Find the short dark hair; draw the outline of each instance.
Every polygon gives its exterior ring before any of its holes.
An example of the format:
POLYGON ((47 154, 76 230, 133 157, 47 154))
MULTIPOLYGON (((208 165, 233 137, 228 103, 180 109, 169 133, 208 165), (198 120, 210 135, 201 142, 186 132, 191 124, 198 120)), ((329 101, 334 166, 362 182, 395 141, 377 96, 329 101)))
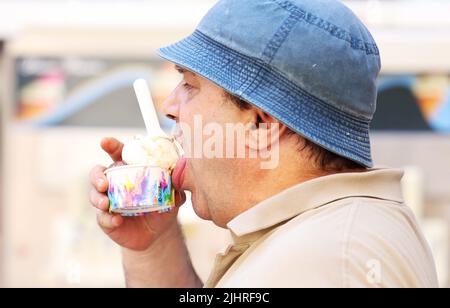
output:
MULTIPOLYGON (((326 149, 319 145, 305 138, 289 128, 288 129, 288 135, 298 138, 299 144, 299 151, 306 151, 310 153, 310 158, 316 165, 320 170, 337 172, 345 170, 365 169, 365 167, 358 163, 346 158, 339 155, 326 149)), ((246 110, 251 109, 252 105, 244 100, 225 91, 226 98, 230 99, 232 103, 242 110, 246 110)))

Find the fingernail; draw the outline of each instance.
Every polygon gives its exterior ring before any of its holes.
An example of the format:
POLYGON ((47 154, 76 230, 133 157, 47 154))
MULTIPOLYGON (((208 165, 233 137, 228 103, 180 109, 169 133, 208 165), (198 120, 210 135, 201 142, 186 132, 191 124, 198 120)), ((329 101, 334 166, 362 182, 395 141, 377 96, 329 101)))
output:
POLYGON ((99 187, 103 187, 104 183, 105 183, 103 179, 99 179, 97 182, 97 183, 99 187))
POLYGON ((100 199, 98 202, 98 207, 101 208, 103 203, 103 199, 100 199))

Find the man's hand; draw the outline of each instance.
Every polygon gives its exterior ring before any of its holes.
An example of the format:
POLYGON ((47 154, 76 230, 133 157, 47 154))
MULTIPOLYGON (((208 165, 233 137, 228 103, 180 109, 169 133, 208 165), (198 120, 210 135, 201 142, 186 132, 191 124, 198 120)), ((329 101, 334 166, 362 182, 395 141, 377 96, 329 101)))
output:
MULTIPOLYGON (((90 173, 90 181, 92 186, 90 194, 90 201, 94 207, 98 208, 97 218, 98 224, 109 237, 119 245, 125 248, 136 251, 142 251, 147 249, 162 235, 172 227, 177 224, 177 219, 178 207, 182 205, 186 199, 184 192, 176 192, 176 208, 168 213, 151 213, 142 217, 129 217, 125 218, 117 214, 109 214, 109 200, 107 194, 108 186, 108 182, 104 172, 106 168, 102 166, 95 166, 90 173)), ((114 138, 106 138, 101 141, 101 147, 113 160, 113 166, 123 165, 121 152, 122 154, 123 144, 114 138)))

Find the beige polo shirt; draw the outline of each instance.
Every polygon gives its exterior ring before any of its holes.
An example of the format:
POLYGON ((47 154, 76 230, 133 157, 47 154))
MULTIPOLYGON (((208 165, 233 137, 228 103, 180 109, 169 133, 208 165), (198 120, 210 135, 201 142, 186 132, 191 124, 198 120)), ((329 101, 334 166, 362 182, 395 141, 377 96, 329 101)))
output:
POLYGON ((400 170, 378 169, 363 173, 345 173, 318 178, 290 188, 266 200, 238 216, 228 224, 235 243, 229 246, 225 253, 218 255, 212 272, 204 287, 394 287, 438 287, 434 261, 428 245, 411 211, 403 202, 400 181, 403 174, 400 170))

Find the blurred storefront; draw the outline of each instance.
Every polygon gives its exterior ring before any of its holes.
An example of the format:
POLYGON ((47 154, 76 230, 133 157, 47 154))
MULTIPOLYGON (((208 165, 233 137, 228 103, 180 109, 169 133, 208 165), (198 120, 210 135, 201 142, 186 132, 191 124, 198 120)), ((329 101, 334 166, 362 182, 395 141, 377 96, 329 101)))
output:
MULTIPOLYGON (((157 105, 166 97, 179 78, 171 66, 156 57, 154 50, 191 32, 198 21, 214 1, 46 1, 0 1, 0 42, 1 57, 0 94, 1 103, 0 184, 1 235, 0 248, 0 281, 7 286, 123 286, 119 249, 97 229, 94 217, 95 212, 88 204, 88 171, 96 164, 109 165, 109 159, 100 150, 98 144, 103 136, 114 136, 124 141, 144 129, 131 86, 136 78, 148 78, 157 105)), ((366 21, 373 32, 380 48, 384 65, 379 84, 378 112, 373 124, 373 141, 374 157, 377 164, 406 168, 404 184, 406 201, 414 209, 434 250, 442 286, 449 286, 450 158, 450 22, 441 13, 450 9, 450 1, 432 1, 425 8, 423 1, 352 1, 347 4, 366 21)), ((191 254, 201 277, 206 278, 216 253, 230 240, 227 232, 197 218, 187 203, 183 208, 180 219, 183 225, 191 254)), ((173 124, 161 118, 167 129, 173 124)))

